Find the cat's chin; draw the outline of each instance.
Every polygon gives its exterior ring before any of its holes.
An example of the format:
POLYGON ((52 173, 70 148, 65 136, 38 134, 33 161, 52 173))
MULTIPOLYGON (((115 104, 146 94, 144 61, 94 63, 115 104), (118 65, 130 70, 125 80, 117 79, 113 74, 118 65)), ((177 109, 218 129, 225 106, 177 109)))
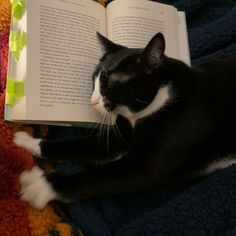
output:
POLYGON ((93 108, 103 116, 104 116, 109 112, 102 106, 96 105, 98 106, 96 106, 93 108))
POLYGON ((104 123, 108 125, 114 125, 118 114, 115 113, 117 112, 110 112, 104 107, 100 108, 102 107, 96 108, 98 107, 94 107, 95 110, 99 112, 102 118, 101 119, 101 123, 104 123))

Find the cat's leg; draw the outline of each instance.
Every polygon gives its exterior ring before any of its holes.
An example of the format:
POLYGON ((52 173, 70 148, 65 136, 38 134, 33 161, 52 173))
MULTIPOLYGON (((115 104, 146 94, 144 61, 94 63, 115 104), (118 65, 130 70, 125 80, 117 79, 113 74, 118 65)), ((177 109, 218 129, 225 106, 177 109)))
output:
POLYGON ((23 131, 19 131, 14 134, 14 143, 21 147, 25 148, 28 151, 34 156, 36 157, 40 157, 41 155, 41 151, 40 144, 42 140, 43 139, 37 138, 37 139, 30 136, 27 132, 23 131))
POLYGON ((77 199, 79 200, 94 197, 106 196, 111 194, 132 191, 151 185, 153 182, 152 176, 150 174, 148 166, 144 161, 136 160, 132 160, 133 158, 126 157, 117 161, 101 165, 88 170, 71 175, 64 175, 59 172, 53 172, 45 175, 41 170, 40 174, 38 168, 32 170, 23 174, 20 179, 22 186, 22 200, 26 201, 36 208, 42 208, 51 200, 58 200, 69 201, 77 199))
POLYGON ((119 150, 124 150, 125 146, 124 142, 116 136, 113 132, 109 130, 109 135, 106 137, 104 137, 104 141, 99 141, 99 135, 93 135, 84 137, 80 137, 72 139, 62 140, 46 140, 32 137, 25 132, 19 132, 15 133, 14 142, 19 146, 23 147, 36 157, 41 157, 50 160, 68 160, 82 162, 105 161, 113 158, 112 151, 119 150))

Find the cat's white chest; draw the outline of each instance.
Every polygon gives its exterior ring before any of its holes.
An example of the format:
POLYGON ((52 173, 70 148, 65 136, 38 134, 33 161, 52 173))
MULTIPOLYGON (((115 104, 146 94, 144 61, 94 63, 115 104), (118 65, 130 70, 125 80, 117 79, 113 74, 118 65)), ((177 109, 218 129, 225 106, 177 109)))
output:
POLYGON ((120 114, 129 120, 129 121, 133 127, 134 127, 137 121, 150 115, 158 111, 165 105, 166 105, 170 98, 170 86, 168 85, 161 87, 158 91, 155 97, 151 103, 144 109, 138 112, 134 113, 130 111, 127 107, 123 106, 119 107, 119 114, 120 114))

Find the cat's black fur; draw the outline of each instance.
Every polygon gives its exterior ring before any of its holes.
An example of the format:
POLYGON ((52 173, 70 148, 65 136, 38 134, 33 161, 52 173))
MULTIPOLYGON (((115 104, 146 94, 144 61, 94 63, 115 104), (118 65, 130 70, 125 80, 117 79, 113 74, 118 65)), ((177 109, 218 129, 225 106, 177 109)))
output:
MULTIPOLYGON (((132 126, 126 118, 118 115, 117 122, 122 138, 110 127, 109 132, 109 148, 107 148, 107 140, 98 144, 98 134, 72 140, 64 141, 51 141, 43 140, 40 145, 43 158, 56 160, 63 159, 84 162, 95 163, 100 162, 104 164, 93 166, 87 170, 70 176, 55 172, 47 175, 47 179, 62 199, 81 199, 102 196, 145 188, 154 184, 201 176, 208 165, 227 155, 236 153, 236 59, 216 60, 191 68, 182 62, 168 57, 164 55, 165 44, 164 37, 160 33, 153 37, 145 49, 131 49, 114 44, 103 37, 99 36, 107 51, 101 60, 94 74, 94 79, 100 72, 100 89, 106 109, 115 113, 117 108, 122 105, 127 107, 131 112, 139 112, 149 106, 161 88, 169 86, 169 98, 159 110, 139 120, 132 126), (120 159, 112 161, 120 155, 124 156, 120 159)), ((228 155, 229 159, 234 157, 228 155)))

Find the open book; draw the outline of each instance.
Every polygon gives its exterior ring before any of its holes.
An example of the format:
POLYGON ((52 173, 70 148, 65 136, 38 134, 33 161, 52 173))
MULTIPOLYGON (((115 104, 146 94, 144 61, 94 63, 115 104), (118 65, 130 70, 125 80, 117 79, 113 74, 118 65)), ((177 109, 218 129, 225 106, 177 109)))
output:
MULTIPOLYGON (((184 12, 179 12, 172 6, 144 0, 116 0, 110 3, 106 8, 96 2, 89 0, 28 0, 24 5, 24 11, 21 17, 12 21, 12 31, 18 31, 18 39, 26 33, 27 41, 25 46, 21 45, 20 52, 9 52, 8 78, 5 120, 33 123, 60 124, 74 124, 78 122, 100 122, 102 117, 89 105, 93 87, 92 77, 95 67, 103 53, 102 47, 97 38, 97 31, 116 43, 133 48, 144 48, 154 34, 161 31, 164 35, 166 42, 166 55, 183 61, 190 65, 188 41, 185 16, 184 12), (14 93, 14 89, 19 91, 14 93)), ((12 41, 17 40, 13 33, 12 41)))

